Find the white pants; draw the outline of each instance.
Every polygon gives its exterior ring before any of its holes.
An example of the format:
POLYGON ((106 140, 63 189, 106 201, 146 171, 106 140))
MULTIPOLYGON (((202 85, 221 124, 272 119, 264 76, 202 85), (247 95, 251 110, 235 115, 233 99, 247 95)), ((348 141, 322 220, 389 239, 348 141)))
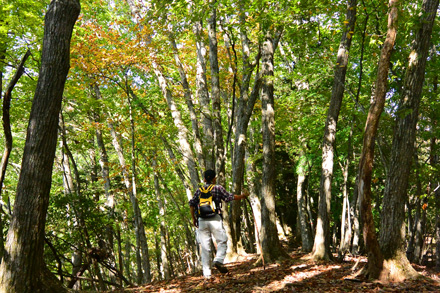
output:
POLYGON ((198 232, 199 242, 201 246, 201 257, 202 261, 203 273, 204 277, 211 277, 211 235, 213 235, 216 241, 217 245, 217 252, 214 261, 221 263, 223 263, 226 255, 227 245, 227 236, 223 226, 222 218, 219 214, 213 217, 204 219, 199 217, 199 227, 198 232))

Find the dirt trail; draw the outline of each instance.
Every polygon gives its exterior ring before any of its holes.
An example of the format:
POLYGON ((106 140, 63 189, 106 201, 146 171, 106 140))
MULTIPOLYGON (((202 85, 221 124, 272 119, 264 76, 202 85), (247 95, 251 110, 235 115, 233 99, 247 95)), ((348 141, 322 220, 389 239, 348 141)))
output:
POLYGON ((256 255, 248 255, 245 261, 227 264, 230 273, 222 275, 213 268, 213 278, 208 284, 200 274, 181 277, 168 281, 155 282, 151 284, 134 288, 126 288, 123 292, 238 292, 242 293, 249 292, 440 292, 440 274, 421 266, 415 266, 416 270, 420 272, 423 277, 418 280, 385 284, 355 278, 352 269, 357 262, 357 269, 366 264, 366 258, 348 258, 342 263, 316 263, 308 259, 307 255, 296 252, 291 252, 291 259, 279 263, 266 266, 266 268, 254 266, 256 255))

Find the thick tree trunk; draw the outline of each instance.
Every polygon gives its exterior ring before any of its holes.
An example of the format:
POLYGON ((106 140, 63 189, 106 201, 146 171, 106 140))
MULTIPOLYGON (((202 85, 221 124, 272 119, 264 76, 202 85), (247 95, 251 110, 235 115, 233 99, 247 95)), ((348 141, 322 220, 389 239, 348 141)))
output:
POLYGON ((313 251, 313 258, 316 260, 327 260, 332 258, 330 247, 330 214, 331 188, 333 172, 336 132, 338 119, 345 87, 345 83, 349 52, 351 46, 352 36, 355 26, 357 0, 349 0, 347 9, 346 18, 347 23, 340 42, 335 70, 330 104, 325 125, 323 142, 322 147, 322 168, 320 185, 319 204, 318 216, 313 251))
POLYGON ((388 23, 388 29, 386 38, 382 49, 378 66, 378 70, 375 89, 371 102, 364 132, 363 145, 359 166, 358 185, 358 193, 360 204, 360 209, 363 226, 363 231, 364 243, 368 256, 368 264, 366 272, 368 277, 374 279, 378 278, 382 271, 383 267, 383 257, 378 242, 372 213, 371 200, 371 182, 374 153, 375 139, 379 123, 380 116, 383 110, 387 89, 388 79, 387 81, 391 54, 396 37, 398 4, 398 0, 390 0, 389 4, 388 23))
POLYGON ((262 61, 263 81, 261 93, 262 107, 262 125, 263 147, 263 156, 262 193, 261 209, 262 211, 262 221, 260 238, 262 249, 262 256, 266 263, 275 261, 287 255, 283 250, 279 241, 276 223, 277 221, 275 209, 275 197, 276 193, 275 184, 276 175, 275 164, 275 125, 274 90, 273 78, 274 74, 274 49, 273 34, 269 29, 266 33, 262 51, 262 61))
POLYGON ((51 1, 46 15, 40 73, 30 115, 29 124, 17 190, 15 204, 7 239, 5 256, 0 267, 0 287, 3 292, 63 292, 61 284, 56 282, 45 266, 43 258, 45 224, 51 185, 52 171, 56 147, 59 114, 61 105, 64 86, 70 65, 70 42, 73 28, 80 11, 79 1, 73 0, 51 1))
POLYGON ((425 69, 432 29, 439 3, 439 0, 424 0, 422 6, 422 15, 420 19, 420 27, 415 36, 415 40, 409 58, 409 63, 405 75, 402 96, 397 112, 397 126, 395 130, 392 147, 390 166, 385 188, 381 221, 380 238, 381 249, 385 259, 385 270, 381 277, 388 280, 401 280, 419 275, 411 266, 406 256, 404 248, 405 242, 405 216, 404 209, 407 196, 408 179, 412 164, 413 158, 416 133, 416 126, 418 119, 419 108, 425 73, 425 69))

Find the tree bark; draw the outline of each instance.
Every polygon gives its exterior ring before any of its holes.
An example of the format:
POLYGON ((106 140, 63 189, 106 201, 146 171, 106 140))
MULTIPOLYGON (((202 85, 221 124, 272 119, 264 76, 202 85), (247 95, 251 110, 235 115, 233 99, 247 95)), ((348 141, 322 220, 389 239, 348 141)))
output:
POLYGON ((408 179, 412 164, 413 158, 416 133, 416 125, 418 120, 419 108, 425 73, 426 62, 428 54, 433 25, 439 4, 439 0, 424 0, 422 6, 422 14, 411 52, 409 57, 409 61, 404 80, 403 90, 397 112, 397 124, 394 134, 391 155, 390 166, 385 186, 381 221, 380 238, 381 249, 384 256, 386 268, 381 278, 398 281, 419 275, 411 266, 406 256, 404 248, 405 242, 405 217, 404 208, 407 196, 408 179))
POLYGON ((363 231, 364 243, 368 256, 368 264, 366 272, 367 276, 373 279, 377 279, 381 274, 383 267, 383 256, 380 249, 375 230, 375 226, 372 213, 371 200, 371 182, 374 153, 375 139, 379 123, 380 116, 384 108, 385 96, 387 91, 389 63, 397 32, 398 0, 390 0, 389 4, 388 23, 387 35, 381 51, 375 88, 366 122, 364 133, 362 153, 360 159, 358 181, 358 194, 360 202, 360 211, 363 224, 363 231))
POLYGON ((262 125, 263 147, 263 156, 262 193, 261 209, 262 213, 262 220, 260 238, 262 249, 262 253, 265 263, 273 262, 285 256, 286 254, 282 248, 278 237, 278 233, 276 224, 275 199, 276 192, 275 185, 276 174, 275 165, 275 126, 274 83, 273 79, 274 75, 274 51, 273 32, 267 30, 262 50, 262 60, 263 82, 261 91, 262 109, 262 125))
POLYGON ((322 147, 322 168, 320 185, 319 204, 318 218, 317 220, 313 251, 313 258, 316 260, 327 260, 332 258, 330 247, 330 216, 331 188, 333 172, 336 132, 338 119, 345 87, 346 74, 350 47, 355 26, 357 0, 349 0, 347 8, 346 19, 347 23, 340 42, 335 71, 330 104, 325 125, 323 142, 322 147))
POLYGON ((66 79, 70 65, 70 42, 73 28, 80 11, 79 0, 60 0, 51 2, 46 15, 40 73, 30 115, 29 124, 17 190, 15 204, 7 239, 5 256, 0 266, 0 289, 5 292, 60 292, 64 291, 59 282, 54 281, 55 277, 48 272, 43 259, 45 221, 48 207, 53 165, 56 147, 59 113, 61 108, 62 96, 66 79))

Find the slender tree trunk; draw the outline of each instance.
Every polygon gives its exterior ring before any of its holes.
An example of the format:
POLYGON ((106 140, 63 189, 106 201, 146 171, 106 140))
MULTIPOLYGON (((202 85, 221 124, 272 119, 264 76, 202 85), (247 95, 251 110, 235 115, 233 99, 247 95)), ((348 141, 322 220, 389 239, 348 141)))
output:
POLYGON ((440 184, 437 183, 437 186, 434 193, 435 193, 435 200, 437 213, 436 216, 435 232, 436 248, 436 265, 435 267, 437 272, 440 272, 440 211, 440 184))
MULTIPOLYGON (((251 205, 254 221, 254 231, 255 239, 252 239, 257 246, 257 253, 261 253, 261 249, 259 235, 261 228, 261 204, 258 192, 261 190, 260 181, 257 177, 256 165, 254 161, 250 161, 252 162, 247 166, 247 170, 246 174, 247 178, 248 186, 250 194, 249 198, 251 205)), ((249 150, 247 150, 247 158, 249 155, 249 150)), ((256 148, 258 149, 258 145, 256 148)))
POLYGON ((191 147, 188 140, 188 131, 183 121, 177 105, 173 99, 172 94, 168 86, 167 82, 160 69, 157 63, 153 62, 154 71, 157 77, 163 94, 166 99, 169 108, 174 121, 174 123, 178 130, 178 139, 181 149, 184 162, 188 169, 190 176, 193 189, 197 189, 199 182, 199 178, 197 170, 196 164, 191 147))
POLYGON ((383 110, 388 81, 387 79, 389 68, 390 59, 396 36, 398 4, 398 0, 390 0, 389 4, 388 23, 388 29, 386 38, 382 48, 379 62, 375 91, 372 98, 368 115, 364 132, 363 145, 359 166, 358 187, 358 194, 361 206, 360 210, 363 223, 363 230, 364 244, 368 254, 368 264, 366 273, 368 277, 374 279, 378 278, 382 271, 383 267, 383 257, 379 247, 372 213, 371 200, 371 182, 375 142, 380 116, 383 110))
POLYGON ((275 124, 274 91, 273 78, 274 74, 273 70, 274 62, 274 45, 272 32, 269 29, 266 33, 262 51, 262 59, 263 81, 261 93, 262 107, 262 124, 263 146, 263 155, 262 196, 261 206, 262 214, 262 221, 260 237, 264 260, 266 263, 275 261, 286 255, 282 248, 278 237, 278 233, 276 224, 275 199, 276 192, 275 187, 276 172, 275 167, 275 124))
MULTIPOLYGON (((65 138, 60 143, 60 147, 62 151, 61 162, 60 164, 63 171, 63 179, 64 195, 69 195, 74 194, 76 189, 74 185, 74 182, 69 162, 69 158, 65 151, 66 148, 64 146, 65 138)), ((78 241, 76 245, 77 248, 73 251, 72 260, 72 271, 71 275, 76 277, 80 271, 82 267, 83 254, 84 248, 82 241, 78 241)), ((81 284, 77 278, 73 278, 69 283, 69 288, 73 288, 79 291, 81 284)), ((64 124, 61 119, 60 126, 62 130, 62 134, 64 137, 65 133, 64 124)), ((78 220, 73 223, 75 229, 79 229, 78 220)))
POLYGON ((49 272, 44 263, 43 257, 45 224, 51 185, 52 172, 57 140, 58 121, 65 81, 70 67, 70 42, 73 28, 80 11, 79 1, 71 0, 51 1, 46 15, 40 73, 30 115, 29 124, 17 190, 14 210, 7 238, 5 255, 0 267, 0 287, 2 292, 61 292, 65 291, 55 277, 49 272))
MULTIPOLYGON (((97 112, 95 119, 96 129, 95 131, 97 143, 100 153, 99 164, 100 162, 102 178, 104 182, 104 190, 106 198, 106 205, 110 210, 110 216, 112 216, 115 205, 114 199, 114 195, 110 193, 110 189, 111 185, 110 178, 109 162, 107 153, 102 133, 102 129, 103 123, 100 112, 97 112)), ((102 99, 100 91, 98 85, 95 84, 93 87, 95 94, 94 96, 97 101, 100 101, 102 99)))
MULTIPOLYGON (((169 253, 167 248, 166 239, 165 210, 165 206, 162 200, 161 190, 159 184, 159 180, 158 175, 156 169, 154 172, 154 184, 155 188, 158 207, 159 211, 160 239, 160 252, 161 266, 160 266, 163 279, 168 280, 171 278, 170 272, 170 265, 168 261, 169 253)), ((155 158, 153 158, 152 161, 153 170, 157 168, 157 163, 155 158)))
POLYGON ((410 239, 407 246, 406 253, 408 260, 414 263, 420 264, 422 259, 422 253, 424 241, 425 233, 426 211, 424 205, 427 201, 427 196, 422 199, 423 193, 421 184, 418 160, 418 156, 415 156, 416 164, 416 187, 417 185, 415 198, 416 196, 415 207, 416 211, 413 221, 411 214, 412 209, 409 205, 409 200, 407 201, 408 217, 408 231, 410 235, 409 238, 410 239))
POLYGON ((322 168, 320 186, 319 207, 313 251, 313 258, 316 260, 327 260, 332 258, 330 247, 330 214, 331 188, 333 172, 336 132, 338 119, 345 87, 345 82, 348 63, 349 51, 351 46, 352 36, 355 28, 357 0, 349 0, 347 8, 346 19, 347 24, 342 36, 339 47, 335 71, 330 104, 325 125, 323 142, 322 147, 322 168))
MULTIPOLYGON (((3 154, 1 161, 0 170, 0 195, 1 197, 2 190, 10 155, 12 148, 13 141, 10 122, 10 105, 12 96, 12 92, 15 86, 24 72, 24 65, 26 61, 30 54, 29 49, 25 54, 15 73, 7 87, 7 88, 3 97, 2 122, 4 133, 5 146, 3 154)), ((3 257, 5 248, 4 246, 3 232, 0 232, 0 262, 3 257)), ((4 223, 3 216, 3 208, 1 203, 0 206, 0 231, 3 231, 4 223)), ((4 62, 3 61, 5 57, 5 49, 2 48, 0 54, 0 61, 4 62)), ((0 82, 0 97, 2 92, 2 73, 1 71, 0 82)))
POLYGON ((138 249, 139 255, 139 260, 141 257, 141 261, 138 265, 138 278, 137 282, 140 284, 143 283, 147 283, 151 281, 150 270, 148 247, 143 220, 142 221, 141 213, 136 195, 136 191, 135 187, 130 179, 128 171, 128 167, 125 160, 122 145, 120 142, 120 138, 116 132, 112 123, 108 122, 111 134, 113 138, 113 144, 118 156, 121 167, 125 185, 128 191, 134 214, 134 224, 136 237, 136 241, 138 249))
POLYGON ((193 144, 197 157, 199 166, 202 170, 206 170, 205 157, 204 159, 203 149, 200 137, 199 127, 198 126, 199 120, 196 114, 194 107, 191 91, 184 68, 179 56, 177 45, 172 35, 171 34, 169 38, 173 49, 174 58, 179 72, 186 102, 188 108, 191 121, 192 129, 192 133, 194 144, 193 144))
POLYGON ((225 180, 225 151, 223 137, 223 132, 221 122, 221 111, 220 88, 220 82, 218 60, 217 34, 216 25, 217 20, 216 13, 216 0, 211 3, 212 8, 211 15, 208 22, 209 52, 211 72, 211 88, 212 110, 213 127, 214 131, 215 164, 215 168, 217 175, 217 183, 224 186, 225 180))
POLYGON ((307 157, 305 151, 307 147, 303 143, 303 146, 300 151, 300 155, 297 168, 298 181, 297 182, 297 202, 298 210, 299 226, 301 235, 302 245, 302 252, 311 252, 313 247, 313 240, 307 213, 307 199, 306 195, 304 191, 306 178, 308 175, 308 166, 307 157))
POLYGON ((215 170, 215 159, 213 151, 214 149, 214 135, 213 124, 211 115, 209 91, 208 88, 207 83, 205 58, 206 52, 202 38, 202 23, 198 21, 193 24, 193 30, 196 40, 197 58, 197 62, 196 66, 197 70, 196 79, 196 94, 201 106, 201 121, 203 133, 202 140, 202 144, 204 148, 205 161, 206 165, 205 168, 215 170))
POLYGON ((432 29, 439 3, 439 0, 424 0, 422 6, 422 14, 420 20, 420 27, 416 33, 405 76, 402 97, 397 112, 397 126, 395 130, 392 147, 390 166, 385 186, 381 221, 380 238, 381 249, 384 256, 385 270, 381 277, 388 280, 400 280, 417 276, 417 272, 413 269, 406 256, 404 247, 405 243, 405 217, 404 208, 407 196, 408 179, 412 164, 419 108, 425 73, 425 69, 432 29))
POLYGON ((361 239, 361 224, 360 219, 361 221, 360 208, 360 202, 358 190, 358 178, 356 178, 355 184, 353 190, 353 196, 351 201, 350 212, 350 216, 352 217, 353 221, 353 237, 351 245, 351 252, 354 256, 359 254, 360 246, 359 240, 361 239))
POLYGON ((5 147, 2 158, 1 162, 0 171, 0 197, 3 188, 2 188, 6 173, 6 170, 12 148, 13 141, 10 122, 10 105, 12 96, 12 92, 15 86, 24 72, 24 65, 27 59, 30 55, 30 51, 28 50, 23 57, 21 62, 17 68, 17 70, 7 87, 6 91, 3 97, 2 120, 4 133, 5 147))
MULTIPOLYGON (((20 63, 17 68, 17 70, 9 83, 5 93, 3 97, 3 105, 2 114, 3 130, 5 137, 5 149, 4 149, 0 167, 0 197, 3 190, 3 182, 5 181, 6 171, 7 166, 8 168, 9 156, 11 155, 12 147, 12 142, 11 121, 9 112, 11 105, 12 92, 15 86, 20 78, 23 74, 24 70, 24 64, 31 53, 28 49, 24 55, 20 63)), ((3 239, 3 229, 4 225, 3 216, 3 206, 1 203, 0 206, 0 263, 2 259, 5 249, 5 245, 3 239)), ((5 51, 0 49, 0 62, 3 62, 4 58, 5 51)), ((2 80, 3 74, 0 77, 0 97, 2 92, 2 80)))
MULTIPOLYGON (((349 246, 351 241, 352 233, 351 227, 350 208, 349 200, 348 196, 349 190, 349 181, 348 179, 351 159, 352 149, 352 140, 354 123, 352 124, 349 136, 348 145, 347 156, 345 164, 342 168, 343 178, 344 178, 343 187, 343 207, 341 225, 341 234, 340 245, 338 253, 338 258, 341 262, 344 256, 349 250, 349 246)), ((354 122, 354 117, 352 121, 354 122)))

